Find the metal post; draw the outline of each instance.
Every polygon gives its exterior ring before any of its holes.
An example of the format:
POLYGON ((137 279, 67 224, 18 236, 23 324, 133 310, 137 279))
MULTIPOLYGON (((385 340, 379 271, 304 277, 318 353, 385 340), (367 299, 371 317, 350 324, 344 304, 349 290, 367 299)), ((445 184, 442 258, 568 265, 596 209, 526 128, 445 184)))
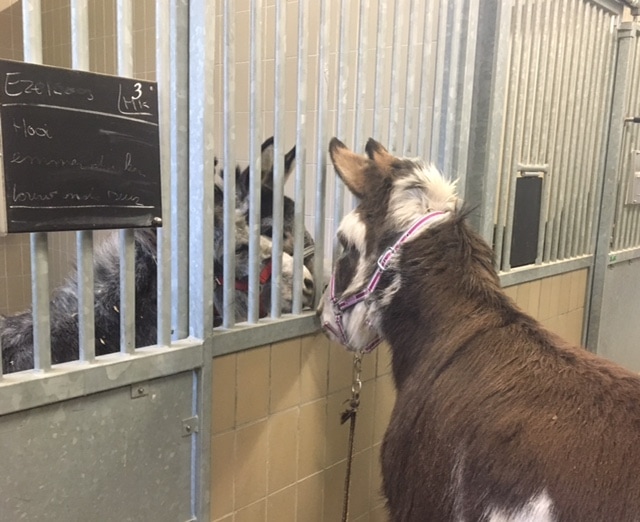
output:
POLYGON ((614 220, 615 200, 608 195, 613 194, 616 186, 619 166, 621 161, 622 147, 625 131, 626 103, 631 85, 629 81, 632 74, 633 54, 638 32, 638 25, 625 23, 618 29, 618 50, 609 131, 604 177, 602 187, 602 197, 598 219, 596 248, 594 256, 594 264, 591 276, 591 289, 588 307, 588 325, 586 343, 589 350, 596 352, 598 345, 601 315, 603 307, 603 302, 605 278, 609 257, 611 234, 614 220))

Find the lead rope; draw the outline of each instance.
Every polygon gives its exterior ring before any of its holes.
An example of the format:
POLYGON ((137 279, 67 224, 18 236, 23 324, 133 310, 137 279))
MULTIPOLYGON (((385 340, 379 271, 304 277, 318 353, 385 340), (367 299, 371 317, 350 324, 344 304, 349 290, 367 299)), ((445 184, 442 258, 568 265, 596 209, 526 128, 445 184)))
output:
POLYGON ((353 457, 356 416, 360 401, 360 394, 362 386, 361 376, 362 364, 362 355, 359 351, 354 354, 352 373, 351 397, 348 401, 348 408, 341 414, 341 425, 350 420, 349 438, 345 480, 342 518, 342 522, 347 522, 349 509, 351 472, 353 457))

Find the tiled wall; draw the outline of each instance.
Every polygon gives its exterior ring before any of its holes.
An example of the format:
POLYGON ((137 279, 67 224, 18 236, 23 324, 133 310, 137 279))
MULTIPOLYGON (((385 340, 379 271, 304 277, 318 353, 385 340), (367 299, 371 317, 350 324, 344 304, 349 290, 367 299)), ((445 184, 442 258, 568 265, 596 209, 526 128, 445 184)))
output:
MULTIPOLYGON (((340 425, 339 418, 350 395, 352 356, 319 333, 313 335, 214 359, 213 386, 212 486, 212 520, 230 522, 290 521, 319 522, 339 520, 342 507, 349 424, 340 425)), ((360 410, 356 420, 355 453, 352 474, 351 521, 385 521, 380 485, 378 457, 382 438, 395 398, 391 376, 389 354, 386 346, 382 346, 363 360, 363 386, 360 410)))
POLYGON ((582 343, 582 338, 588 270, 583 269, 576 271, 562 274, 506 288, 505 292, 516 301, 520 308, 540 321, 544 326, 571 342, 578 345, 582 343))

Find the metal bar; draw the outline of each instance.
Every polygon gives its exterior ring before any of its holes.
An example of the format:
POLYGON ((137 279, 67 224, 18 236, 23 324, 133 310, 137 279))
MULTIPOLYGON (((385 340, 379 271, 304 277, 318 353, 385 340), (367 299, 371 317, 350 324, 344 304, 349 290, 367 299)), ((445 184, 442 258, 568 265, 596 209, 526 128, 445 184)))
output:
MULTIPOLYGON (((550 218, 545 239, 545 252, 544 261, 553 261, 557 259, 558 238, 563 200, 562 199, 562 154, 564 143, 567 101, 566 103, 568 84, 568 70, 571 64, 567 57, 571 55, 571 38, 569 28, 567 1, 562 3, 561 16, 561 32, 559 39, 557 52, 560 56, 557 65, 554 89, 554 101, 560 108, 555 112, 553 138, 550 142, 553 151, 550 155, 550 163, 555 166, 554 171, 558 174, 552 178, 550 209, 550 218)), ((552 109, 552 119, 554 116, 554 109, 552 109)))
MULTIPOLYGON (((430 107, 429 98, 430 87, 433 79, 431 72, 433 52, 433 40, 430 31, 433 24, 433 14, 435 10, 434 4, 436 0, 431 0, 426 2, 424 7, 423 30, 422 52, 420 95, 418 114, 417 149, 417 154, 421 157, 427 159, 427 153, 430 149, 427 142, 430 138, 429 131, 432 127, 433 113, 429 119, 429 111, 430 107)), ((431 99, 431 104, 433 103, 433 99, 431 99)))
POLYGON ((88 395, 190 370, 203 364, 202 344, 189 339, 174 344, 171 350, 160 349, 156 346, 142 348, 136 351, 135 358, 128 354, 116 353, 103 356, 96 363, 89 366, 83 362, 76 361, 58 364, 54 372, 22 372, 5 375, 0 384, 0 416, 88 395))
POLYGON ((600 75, 596 75, 595 88, 592 99, 588 105, 595 108, 594 119, 589 132, 587 150, 587 169, 588 177, 584 184, 586 192, 581 219, 585 231, 580 237, 578 251, 584 253, 592 253, 591 246, 591 232, 594 219, 594 201, 597 181, 600 172, 597 165, 598 145, 606 111, 602 100, 604 93, 604 84, 606 80, 606 75, 604 69, 605 59, 611 36, 605 32, 604 13, 600 10, 598 14, 598 31, 595 39, 599 43, 594 70, 600 71, 600 75))
MULTIPOLYGON (((584 134, 577 145, 578 149, 576 172, 576 188, 570 225, 570 243, 569 258, 585 252, 579 251, 581 240, 585 235, 583 215, 585 210, 586 180, 590 174, 588 170, 588 149, 586 148, 593 130, 595 115, 591 110, 594 105, 593 93, 597 79, 597 74, 589 74, 583 73, 582 83, 584 91, 580 114, 579 128, 584 134)), ((594 17, 594 8, 587 6, 585 15, 586 19, 587 35, 583 42, 585 57, 585 70, 600 71, 594 68, 597 57, 595 50, 599 35, 597 21, 594 17)))
MULTIPOLYGON (((31 233, 30 237, 31 265, 33 331, 34 347, 34 366, 36 370, 49 370, 51 366, 49 291, 48 242, 46 233, 31 233)), ((23 0, 22 5, 23 27, 23 52, 25 61, 35 63, 42 63, 42 31, 41 4, 40 0, 23 0)))
MULTIPOLYGON (((529 1, 526 5, 522 34, 521 55, 519 60, 520 80, 518 87, 517 103, 513 110, 518 112, 514 116, 513 146, 510 160, 504 165, 515 165, 526 154, 528 134, 524 129, 530 115, 530 101, 533 97, 531 89, 530 74, 532 65, 531 50, 534 42, 532 36, 532 5, 529 1)), ((510 263, 514 213, 515 207, 515 196, 517 177, 517 166, 508 180, 509 186, 503 248, 502 270, 506 272, 511 269, 510 263)), ((530 157, 526 156, 526 161, 530 161, 530 157)), ((520 34, 516 31, 516 35, 520 34)))
MULTIPOLYGON (((482 34, 483 42, 488 39, 494 47, 489 66, 483 64, 484 57, 480 52, 476 69, 481 79, 488 78, 483 84, 488 84, 489 93, 487 111, 482 114, 486 117, 486 153, 473 150, 474 154, 485 154, 483 158, 482 179, 475 184, 472 191, 479 203, 480 215, 477 221, 477 230, 488 243, 493 245, 496 253, 496 266, 499 266, 499 260, 501 245, 498 241, 497 211, 499 203, 497 199, 500 182, 503 136, 507 112, 505 101, 509 92, 509 84, 511 43, 512 5, 496 0, 491 6, 495 11, 496 28, 493 34, 482 34), (491 72, 484 72, 487 68, 491 72)), ((478 13, 483 17, 480 26, 489 25, 494 19, 483 9, 478 13)), ((478 82, 481 92, 477 94, 482 96, 482 85, 478 82)), ((482 107, 476 104, 476 110, 480 111, 482 107)), ((482 129, 478 129, 475 133, 482 133, 482 129)), ((481 151, 485 147, 480 146, 481 151)), ((467 183, 472 180, 468 178, 467 183)), ((478 139, 474 137, 474 142, 478 139)))
MULTIPOLYGON (((403 145, 402 152, 403 156, 408 156, 412 155, 414 151, 413 144, 413 127, 414 95, 417 69, 416 66, 416 45, 415 38, 416 24, 410 22, 408 30, 407 59, 407 67, 405 79, 405 91, 404 95, 405 101, 404 127, 403 134, 403 145)), ((410 0, 409 7, 409 21, 415 20, 415 13, 416 9, 415 0, 410 0)))
POLYGON ((215 41, 215 4, 207 0, 192 0, 189 4, 189 167, 189 256, 190 260, 189 281, 189 327, 190 335, 203 339, 211 334, 213 327, 213 275, 214 243, 213 236, 214 214, 214 182, 211 174, 214 170, 214 122, 214 100, 210 93, 214 92, 215 41))
POLYGON ((574 156, 578 146, 578 134, 583 130, 579 128, 584 98, 584 76, 580 77, 586 69, 583 65, 585 63, 584 52, 586 44, 584 37, 584 28, 586 21, 584 10, 584 3, 579 2, 574 17, 575 22, 574 36, 575 44, 574 51, 572 55, 574 66, 572 70, 570 92, 573 96, 570 133, 568 137, 569 141, 569 150, 565 151, 566 164, 566 180, 565 203, 564 207, 566 216, 560 235, 559 247, 558 251, 561 258, 565 258, 569 256, 570 239, 569 234, 572 230, 574 221, 575 202, 576 194, 575 188, 578 174, 578 159, 574 156))
POLYGON ((447 31, 448 9, 449 2, 439 2, 439 13, 436 49, 435 78, 440 79, 435 82, 433 99, 432 120, 430 157, 430 161, 440 168, 442 168, 442 161, 440 156, 442 115, 443 109, 443 94, 445 91, 444 81, 445 77, 445 65, 447 45, 447 31))
POLYGON ((359 150, 364 149, 364 117, 366 113, 366 72, 368 44, 368 40, 370 0, 360 0, 358 32, 358 45, 356 75, 355 101, 354 114, 354 146, 359 150))
MULTIPOLYGON (((326 73, 328 66, 327 48, 329 44, 328 27, 327 2, 322 2, 320 8, 318 53, 317 90, 316 144, 316 187, 315 204, 316 214, 314 232, 315 251, 314 258, 314 272, 316 288, 324 288, 325 221, 323 216, 325 207, 326 169, 327 171, 326 157, 327 141, 326 130, 327 85, 328 79, 326 73)), ((315 292, 314 307, 318 304, 321 292, 315 292)))
POLYGON ((460 106, 458 122, 458 138, 455 143, 453 155, 455 164, 454 171, 458 177, 458 193, 460 198, 465 199, 466 179, 468 174, 468 163, 471 127, 471 116, 473 109, 473 89, 468 88, 473 85, 475 73, 475 62, 478 31, 479 0, 468 0, 468 7, 466 11, 466 43, 462 68, 462 80, 460 86, 460 106))
MULTIPOLYGON (((134 353, 135 347, 135 238, 133 229, 119 230, 120 256, 120 350, 125 353, 134 353)), ((132 5, 131 0, 116 0, 118 73, 120 76, 133 77, 133 52, 132 5)))
POLYGON ((512 48, 510 59, 509 89, 507 101, 507 120, 504 134, 503 153, 500 174, 500 191, 498 205, 497 229, 495 235, 496 266, 504 270, 509 268, 506 247, 507 240, 505 238, 511 198, 511 188, 515 181, 513 174, 514 157, 516 120, 519 103, 518 97, 520 90, 520 72, 522 45, 520 38, 522 31, 522 9, 515 5, 515 21, 513 31, 514 38, 511 44, 512 48))
MULTIPOLYGON (((340 0, 340 22, 338 52, 338 65, 336 83, 337 87, 336 92, 336 123, 337 135, 346 139, 347 129, 347 110, 349 89, 350 85, 348 63, 348 37, 350 26, 350 0, 340 0)), ((336 232, 344 214, 344 184, 336 175, 332 180, 334 185, 333 206, 333 224, 334 228, 332 236, 332 266, 341 252, 336 236, 336 232)))
MULTIPOLYGON (((76 236, 77 266, 77 284, 79 343, 79 357, 81 361, 93 362, 95 358, 95 316, 94 293, 94 277, 93 266, 94 254, 93 233, 89 231, 77 231, 76 236)), ((71 20, 72 54, 72 65, 74 69, 89 70, 89 14, 88 0, 72 0, 70 4, 71 20)))
MULTIPOLYGON (((235 208, 236 187, 235 170, 236 164, 233 146, 235 142, 235 8, 234 2, 225 1, 223 7, 223 98, 223 146, 224 194, 223 209, 224 253, 235 253, 235 227, 236 223, 235 208)), ((223 326, 228 329, 235 325, 235 286, 231 284, 224 284, 223 289, 223 308, 221 312, 223 316, 223 326)), ((235 281, 235 255, 224 255, 223 281, 235 281)))
POLYGON ((31 243, 31 264, 33 319, 34 359, 34 369, 48 371, 51 367, 51 349, 50 326, 48 248, 47 235, 43 233, 35 233, 30 235, 31 243))
POLYGON ((272 242, 271 314, 271 318, 277 318, 281 316, 281 304, 283 236, 279 231, 283 231, 284 187, 284 156, 285 152, 284 143, 284 122, 285 72, 286 26, 286 0, 276 0, 276 20, 275 31, 276 35, 275 50, 275 101, 274 158, 273 214, 272 219, 274 232, 272 242))
MULTIPOLYGON (((533 130, 531 142, 531 160, 539 163, 547 161, 545 152, 548 124, 550 87, 552 83, 549 79, 555 60, 555 54, 550 51, 551 42, 550 33, 555 32, 557 20, 551 16, 551 2, 547 0, 543 4, 544 8, 536 22, 542 29, 537 55, 539 70, 539 83, 541 87, 537 89, 536 109, 533 114, 533 130)), ((543 228, 541 228, 539 236, 543 237, 543 228)), ((543 8, 539 6, 539 11, 543 8)))
MULTIPOLYGON (((384 67, 386 43, 385 39, 387 23, 387 0, 378 0, 376 42, 376 60, 374 80, 374 108, 378 108, 382 107, 383 89, 384 67)), ((381 140, 385 139, 381 134, 383 110, 374 110, 372 134, 374 138, 381 140)))
POLYGON ((456 138, 457 123, 459 122, 458 103, 459 92, 458 87, 458 81, 461 46, 462 20, 462 0, 446 2, 450 9, 447 26, 447 40, 450 46, 445 67, 448 84, 444 127, 443 132, 445 137, 444 142, 441 146, 441 156, 443 160, 441 166, 442 170, 449 176, 458 176, 454 171, 454 145, 456 138))
MULTIPOLYGON (((172 326, 174 339, 182 339, 189 335, 189 264, 190 258, 189 233, 189 138, 187 130, 189 126, 189 5, 181 0, 171 0, 169 27, 170 43, 169 56, 170 70, 167 86, 170 98, 170 159, 171 185, 170 189, 171 201, 170 207, 164 207, 164 216, 170 213, 171 225, 171 250, 179 255, 171 255, 171 266, 172 326)), ((160 0, 156 1, 156 12, 160 12, 166 2, 160 0)), ((157 31, 155 39, 166 38, 161 31, 157 31)))
MULTIPOLYGON (((302 311, 303 275, 305 226, 305 206, 306 180, 305 176, 306 164, 306 142, 307 138, 306 127, 307 97, 307 60, 309 15, 306 3, 301 1, 298 5, 297 73, 298 81, 296 115, 296 153, 294 231, 294 266, 293 295, 292 312, 299 315, 302 311)), ((316 291, 320 291, 319 287, 316 291)))
MULTIPOLYGON (((399 86, 393 73, 389 74, 390 82, 389 128, 388 133, 388 140, 390 151, 397 153, 399 150, 398 146, 399 104, 399 86)), ((396 0, 394 8, 394 18, 391 71, 396 71, 400 70, 400 62, 401 40, 403 29, 403 11, 400 5, 400 0, 396 0)))
POLYGON ((550 46, 550 52, 553 62, 548 90, 549 110, 546 121, 550 122, 544 127, 548 129, 547 135, 543 133, 542 140, 545 147, 544 151, 547 159, 552 166, 554 176, 548 180, 549 197, 546 210, 547 214, 544 232, 544 241, 542 261, 547 263, 550 259, 552 235, 552 225, 556 215, 556 204, 559 169, 555 169, 554 146, 559 132, 559 118, 560 104, 558 100, 559 94, 562 84, 562 73, 564 57, 564 53, 561 52, 565 36, 566 10, 566 3, 554 2, 554 8, 552 17, 553 27, 550 46))
MULTIPOLYGON (((169 210, 171 205, 172 165, 172 142, 171 129, 176 126, 172 120, 172 102, 176 97, 176 86, 172 84, 171 69, 172 65, 171 36, 167 38, 173 32, 171 27, 172 13, 175 3, 157 2, 156 9, 155 31, 156 47, 156 79, 158 86, 159 129, 161 188, 163 214, 162 227, 157 230, 157 253, 158 257, 157 272, 157 344, 167 346, 171 344, 172 315, 171 245, 173 224, 169 210)), ((176 23, 180 23, 176 16, 176 23)))
POLYGON ((613 16, 610 21, 610 31, 611 37, 607 39, 608 45, 608 59, 609 66, 604 76, 603 81, 606 85, 606 93, 601 98, 600 110, 602 115, 601 120, 602 135, 604 138, 600 140, 600 146, 595 148, 594 152, 597 153, 596 159, 598 166, 596 171, 599 175, 594 177, 592 187, 593 198, 590 208, 594 209, 592 218, 588 223, 589 239, 590 243, 589 252, 595 252, 597 245, 599 215, 603 188, 604 184, 603 180, 606 175, 606 167, 608 144, 608 136, 606 133, 611 124, 611 107, 614 95, 617 65, 618 42, 617 23, 617 19, 613 16))
POLYGON ((612 191, 616 184, 621 157, 623 137, 625 131, 623 121, 626 114, 626 105, 627 95, 630 83, 633 47, 636 41, 636 35, 633 25, 623 24, 618 31, 618 51, 614 82, 615 88, 613 94, 610 117, 609 136, 604 177, 601 192, 603 196, 600 207, 599 220, 599 227, 592 276, 590 298, 588 309, 588 326, 586 338, 587 347, 593 351, 597 350, 599 336, 601 315, 603 306, 604 283, 609 257, 609 241, 614 219, 615 203, 611 198, 607 197, 612 191))
POLYGON ((556 275, 591 267, 592 261, 592 256, 580 256, 572 259, 540 264, 541 265, 530 265, 514 268, 510 272, 500 274, 499 276, 502 288, 550 277, 556 275))
POLYGON ((263 95, 262 88, 262 52, 263 10, 262 0, 251 0, 250 9, 250 63, 250 116, 249 140, 250 148, 250 158, 249 227, 249 266, 248 289, 248 308, 247 319, 249 323, 255 323, 259 320, 260 278, 260 270, 261 204, 261 150, 262 108, 261 99, 263 95))

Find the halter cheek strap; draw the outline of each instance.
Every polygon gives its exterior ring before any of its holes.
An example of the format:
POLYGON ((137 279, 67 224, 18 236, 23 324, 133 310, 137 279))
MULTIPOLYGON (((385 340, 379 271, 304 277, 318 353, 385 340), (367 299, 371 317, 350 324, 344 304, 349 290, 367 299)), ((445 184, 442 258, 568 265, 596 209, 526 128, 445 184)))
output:
MULTIPOLYGON (((435 218, 445 214, 441 211, 434 211, 416 220, 402 236, 391 246, 386 249, 379 257, 377 261, 377 267, 367 286, 362 290, 343 299, 338 299, 335 294, 335 274, 332 274, 330 285, 330 299, 333 307, 335 326, 328 322, 323 322, 323 327, 337 337, 344 346, 351 348, 343 321, 344 312, 363 301, 374 292, 383 274, 387 269, 400 246, 416 233, 427 226, 435 218)), ((380 344, 382 339, 378 335, 363 348, 357 351, 368 353, 380 344)))

